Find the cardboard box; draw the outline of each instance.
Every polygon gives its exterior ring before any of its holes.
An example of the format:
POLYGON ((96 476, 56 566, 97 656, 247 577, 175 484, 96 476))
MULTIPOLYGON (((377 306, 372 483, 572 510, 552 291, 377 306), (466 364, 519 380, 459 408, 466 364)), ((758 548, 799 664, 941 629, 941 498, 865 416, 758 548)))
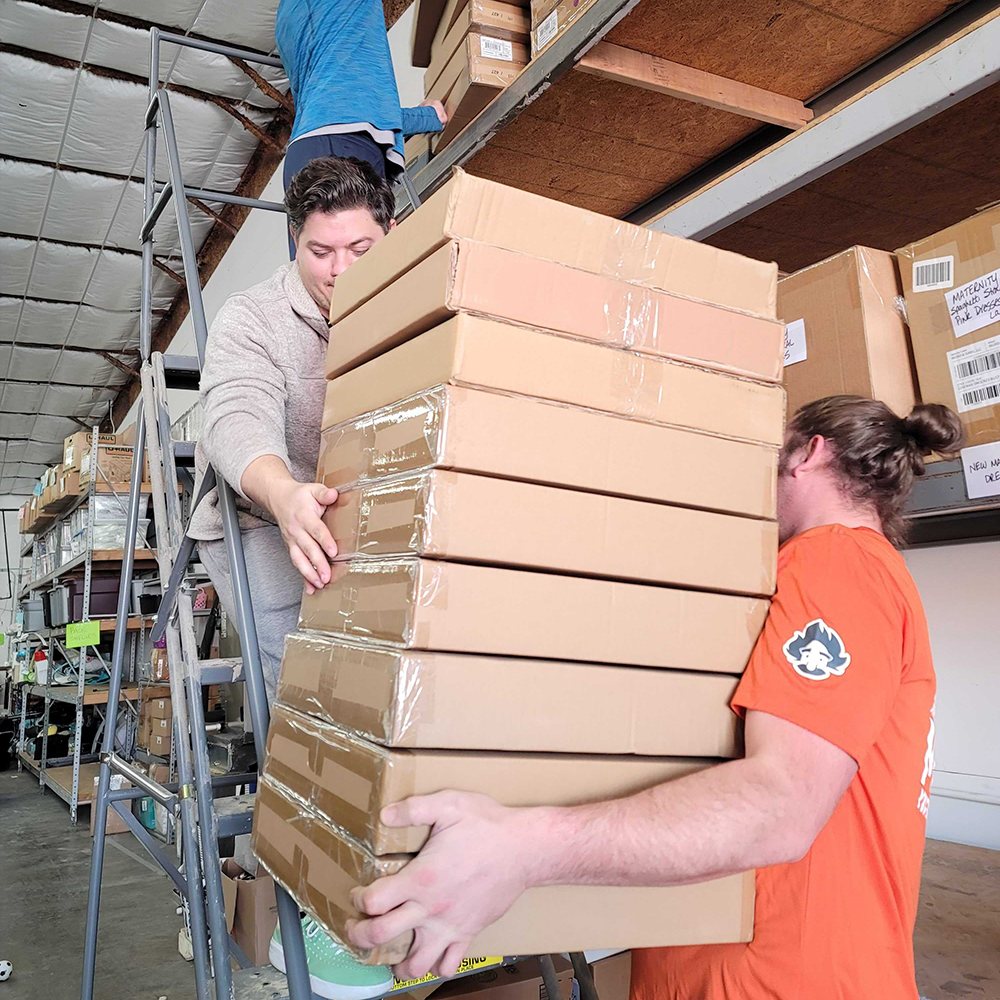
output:
POLYGON ((427 93, 427 98, 442 101, 449 120, 442 132, 431 134, 431 149, 435 152, 447 144, 457 135, 507 86, 517 77, 527 61, 527 49, 520 44, 502 40, 486 39, 479 35, 468 35, 427 93), (485 53, 498 50, 498 58, 489 58, 485 53))
POLYGON ((785 329, 779 322, 632 284, 484 244, 463 240, 444 245, 336 324, 336 334, 331 336, 327 359, 327 377, 339 375, 446 320, 454 313, 467 311, 567 335, 767 381, 780 380, 785 329))
MULTIPOLYGON (((546 954, 585 950, 594 947, 644 947, 749 941, 753 933, 754 874, 750 872, 695 885, 665 888, 635 888, 584 886, 559 886, 535 888, 522 895, 509 912, 473 939, 468 952, 485 955, 546 954)), ((401 869, 408 857, 377 858, 358 844, 324 824, 311 810, 299 806, 264 778, 259 785, 251 846, 265 867, 326 930, 342 942, 346 941, 346 922, 360 916, 350 903, 351 889, 401 869)), ((409 940, 391 943, 363 957, 367 962, 392 964, 400 961, 409 947, 409 940)))
POLYGON ((61 497, 72 497, 79 496, 84 490, 80 482, 80 472, 77 470, 68 471, 64 470, 61 474, 59 478, 58 492, 61 497))
POLYGON ((320 633, 296 631, 287 636, 277 699, 290 708, 357 732, 373 742, 400 748, 684 756, 727 758, 742 754, 742 725, 729 705, 738 680, 732 676, 566 662, 402 650, 348 641, 320 633), (490 712, 469 711, 486 698, 490 712))
POLYGON ((410 40, 411 62, 414 67, 428 67, 431 58, 432 41, 437 31, 443 14, 448 4, 448 0, 416 0, 410 40))
POLYGON ((742 673, 767 614, 768 600, 638 584, 412 558, 357 561, 333 565, 331 582, 320 591, 302 598, 300 626, 350 638, 363 637, 404 648, 602 662, 737 674, 742 673))
POLYGON ((522 8, 494 0, 469 0, 437 49, 424 76, 425 93, 435 84, 458 49, 470 34, 498 40, 505 44, 476 44, 473 50, 477 56, 509 62, 527 63, 529 55, 530 18, 522 8))
POLYGON ((323 430, 444 383, 498 390, 506 394, 529 396, 625 416, 631 419, 686 428, 780 446, 783 442, 785 401, 781 387, 584 341, 550 334, 464 312, 329 382, 322 425, 323 430))
POLYGON ((223 861, 221 866, 223 891, 226 906, 227 926, 233 938, 255 966, 263 966, 269 964, 268 949, 277 922, 277 913, 274 880, 260 865, 252 877, 231 858, 223 861))
POLYGON ((140 718, 136 736, 137 745, 143 749, 150 750, 152 741, 152 719, 147 715, 142 715, 140 718))
POLYGON ((923 401, 943 403, 958 412, 966 431, 966 446, 976 446, 1000 441, 1000 207, 994 207, 897 251, 920 390, 923 401))
MULTIPOLYGON (((143 703, 146 713, 150 718, 170 721, 172 718, 172 701, 170 697, 163 698, 151 699, 143 703)), ((166 650, 154 650, 157 654, 166 650)))
MULTIPOLYGON (((413 66, 426 67, 435 54, 441 50, 445 43, 445 39, 456 23, 465 14, 469 0, 447 0, 433 30, 430 43, 427 49, 426 61, 419 62, 414 59, 413 66)), ((530 23, 530 0, 507 0, 507 5, 523 9, 523 18, 530 23)), ((434 4, 436 0, 426 0, 434 4)), ((418 19, 421 12, 418 7, 418 19)), ((419 54, 424 55, 422 50, 419 54)))
POLYGON ((296 799, 308 804, 321 818, 347 833, 377 855, 419 851, 431 832, 428 827, 391 828, 380 822, 382 808, 405 798, 449 789, 483 793, 508 806, 573 805, 630 795, 711 765, 711 761, 689 758, 602 755, 499 753, 468 751, 390 749, 376 745, 353 733, 275 704, 269 728, 264 773, 268 780, 296 799))
POLYGON ((442 468, 610 494, 772 518, 776 510, 777 448, 623 419, 582 409, 448 384, 402 400, 322 433, 317 480, 339 490, 387 476, 442 468))
MULTIPOLYGON (((115 445, 99 446, 97 461, 98 471, 97 482, 124 483, 130 482, 133 457, 133 450, 132 446, 115 445)), ((84 450, 81 460, 80 477, 81 486, 88 485, 93 474, 92 449, 84 450)))
POLYGON ((149 740, 149 749, 151 753, 161 756, 168 756, 170 752, 171 740, 171 735, 169 730, 165 733, 157 731, 152 725, 156 720, 150 719, 151 734, 149 740))
MULTIPOLYGON (((440 1000, 457 1000, 462 997, 471 1000, 549 1000, 536 960, 527 958, 514 964, 485 970, 475 975, 444 983, 435 993, 440 1000)), ((552 956, 561 1000, 579 1000, 579 986, 575 984, 573 968, 561 955, 552 956)), ((598 1000, 606 1000, 602 995, 598 1000)))
POLYGON ((592 963, 591 968, 598 1000, 629 1000, 630 994, 632 959, 631 951, 625 951, 592 963))
POLYGON ((766 597, 774 592, 778 542, 777 522, 443 470, 433 470, 414 476, 394 477, 343 490, 322 517, 338 547, 337 561, 417 555, 432 558, 680 586, 766 597))
POLYGON ((405 141, 404 148, 404 160, 408 170, 412 170, 414 165, 423 158, 429 156, 430 152, 430 134, 419 134, 411 137, 405 141))
MULTIPOLYGON (((90 450, 93 435, 91 431, 79 431, 65 438, 63 449, 63 460, 64 472, 80 471, 83 453, 90 450)), ((107 433, 98 434, 99 445, 113 445, 118 443, 118 435, 107 433)))
MULTIPOLYGON (((108 803, 105 836, 128 832, 129 828, 126 822, 114 807, 112 803, 108 803)), ((90 836, 94 837, 97 810, 95 806, 98 796, 99 776, 94 776, 93 781, 93 792, 90 801, 90 836)), ((118 790, 131 787, 131 783, 119 774, 111 774, 110 779, 110 790, 118 790)), ((123 802, 125 808, 130 809, 131 803, 127 800, 123 802)))
POLYGON ((151 729, 154 736, 164 736, 168 741, 170 736, 172 725, 172 718, 163 718, 150 716, 151 729))
POLYGON ((554 41, 592 5, 593 0, 532 0, 532 17, 531 49, 533 58, 554 41))
POLYGON ((635 225, 455 170, 455 176, 338 279, 331 307, 331 323, 340 320, 450 240, 466 238, 594 273, 772 318, 776 316, 777 264, 752 260, 741 255, 635 225))
MULTIPOLYGON (((157 681, 169 680, 169 663, 166 648, 153 648, 151 651, 150 662, 150 676, 152 680, 157 681)), ((169 699, 165 699, 169 708, 170 703, 169 699)))
POLYGON ((897 265, 892 254, 866 247, 856 246, 778 281, 778 311, 786 326, 784 379, 788 396, 789 417, 803 404, 831 395, 856 395, 883 401, 901 417, 911 412, 917 398, 897 265))

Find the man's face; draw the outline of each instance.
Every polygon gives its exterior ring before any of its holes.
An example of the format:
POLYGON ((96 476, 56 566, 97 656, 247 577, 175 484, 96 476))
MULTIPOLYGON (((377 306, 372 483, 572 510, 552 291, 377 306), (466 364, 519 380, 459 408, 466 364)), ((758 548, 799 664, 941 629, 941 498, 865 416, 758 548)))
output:
POLYGON ((303 284, 324 315, 328 315, 336 277, 386 235, 367 208, 354 208, 331 213, 313 212, 307 218, 296 239, 296 256, 303 284))
POLYGON ((803 459, 803 450, 791 451, 786 447, 782 451, 779 463, 779 471, 777 479, 777 516, 779 532, 779 543, 783 543, 796 534, 803 519, 804 508, 808 503, 807 487, 809 483, 793 475, 793 471, 803 459))

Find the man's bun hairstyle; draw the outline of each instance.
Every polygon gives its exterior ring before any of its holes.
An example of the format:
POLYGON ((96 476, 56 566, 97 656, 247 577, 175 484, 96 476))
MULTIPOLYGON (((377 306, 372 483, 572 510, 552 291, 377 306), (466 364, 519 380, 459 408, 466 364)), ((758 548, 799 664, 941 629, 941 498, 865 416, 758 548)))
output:
POLYGON ((298 236, 308 216, 315 212, 333 213, 358 208, 367 209, 384 232, 388 232, 395 213, 395 197, 389 183, 375 171, 369 163, 355 158, 321 157, 312 160, 294 175, 285 194, 284 202, 291 231, 298 236))
POLYGON ((783 466, 791 454, 805 447, 814 436, 822 436, 829 445, 843 489, 853 502, 874 507, 881 521, 884 533, 896 545, 904 544, 906 523, 903 514, 915 477, 925 473, 924 458, 932 452, 948 455, 958 450, 963 440, 963 428, 956 414, 941 403, 916 405, 909 415, 901 418, 882 402, 857 396, 839 395, 824 398, 801 407, 790 420, 782 455, 783 466))

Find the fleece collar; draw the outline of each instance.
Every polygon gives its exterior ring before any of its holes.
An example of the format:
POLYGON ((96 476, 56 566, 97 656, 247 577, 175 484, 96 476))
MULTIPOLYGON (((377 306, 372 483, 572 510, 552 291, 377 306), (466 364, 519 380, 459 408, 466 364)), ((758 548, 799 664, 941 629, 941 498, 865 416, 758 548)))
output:
POLYGON ((294 312, 299 316, 319 335, 325 340, 328 340, 329 330, 327 319, 306 289, 300 274, 297 261, 293 261, 285 267, 284 284, 289 302, 294 312))

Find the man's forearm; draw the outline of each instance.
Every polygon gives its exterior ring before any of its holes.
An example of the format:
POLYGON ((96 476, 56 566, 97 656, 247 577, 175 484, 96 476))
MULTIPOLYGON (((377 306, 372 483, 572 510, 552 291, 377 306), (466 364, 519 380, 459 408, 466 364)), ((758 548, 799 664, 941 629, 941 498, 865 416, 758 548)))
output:
POLYGON ((284 461, 276 455, 263 455, 248 464, 241 477, 240 488, 244 495, 273 514, 276 514, 273 498, 275 489, 288 486, 296 483, 284 461))
POLYGON ((531 843, 530 884, 674 885, 700 881, 758 867, 795 860, 808 848, 793 815, 795 795, 775 794, 775 786, 784 780, 764 759, 739 759, 680 778, 624 799, 575 807, 533 809, 527 819, 526 841, 531 843))

